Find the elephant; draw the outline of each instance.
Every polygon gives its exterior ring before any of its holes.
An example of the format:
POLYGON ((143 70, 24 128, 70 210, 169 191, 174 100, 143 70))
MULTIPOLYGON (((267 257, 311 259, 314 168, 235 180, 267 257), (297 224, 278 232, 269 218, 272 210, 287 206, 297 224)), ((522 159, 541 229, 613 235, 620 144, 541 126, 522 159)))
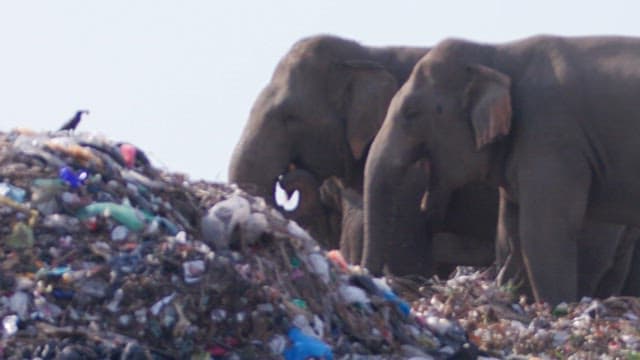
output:
POLYGON ((314 237, 323 248, 330 249, 335 249, 339 247, 341 234, 341 223, 342 213, 341 209, 332 206, 328 206, 326 199, 321 198, 320 188, 321 184, 313 174, 305 170, 292 167, 280 177, 279 184, 290 199, 295 191, 299 192, 298 204, 296 208, 290 211, 284 210, 285 215, 289 218, 297 222, 314 237))
MULTIPOLYGON (((321 182, 332 176, 338 176, 346 186, 362 194, 364 165, 370 144, 384 119, 389 101, 397 89, 409 76, 414 64, 430 49, 415 47, 366 47, 354 41, 328 35, 318 35, 298 41, 278 64, 271 79, 255 101, 246 124, 232 155, 227 179, 253 195, 262 196, 271 205, 275 205, 275 187, 277 180, 292 163, 298 168, 309 171, 321 182)), ((400 259, 409 248, 413 252, 425 252, 429 250, 424 242, 414 240, 426 237, 428 229, 425 224, 413 224, 416 230, 412 233, 397 234, 403 246, 397 247, 399 261, 391 267, 399 273, 430 273, 430 265, 422 262, 405 263, 400 259)), ((426 180, 421 173, 416 179, 402 180, 408 185, 401 196, 409 198, 422 191, 426 180)), ((401 211, 419 211, 418 206, 401 211)))
POLYGON ((514 256, 523 267, 535 300, 553 303, 576 300, 579 293, 578 276, 578 237, 585 220, 640 226, 640 153, 634 150, 640 134, 640 114, 634 94, 640 93, 640 39, 619 37, 578 37, 537 36, 500 45, 482 44, 459 39, 447 39, 436 45, 415 66, 410 77, 392 99, 384 122, 370 149, 365 168, 364 198, 365 206, 365 250, 363 262, 372 272, 380 272, 383 264, 374 254, 384 252, 386 240, 393 238, 387 229, 392 225, 393 186, 417 157, 429 158, 431 172, 425 200, 426 214, 434 226, 442 222, 450 203, 452 191, 473 182, 481 182, 502 190, 503 211, 499 214, 514 256))
POLYGON ((336 177, 330 177, 322 183, 319 189, 320 198, 322 203, 333 211, 340 214, 341 219, 339 249, 345 259, 352 264, 360 264, 363 245, 364 234, 363 217, 363 209, 362 196, 352 189, 345 187, 341 180, 336 177))
MULTIPOLYGON (((637 240, 640 238, 640 230, 637 228, 628 228, 625 234, 627 241, 631 241, 634 245, 633 251, 631 255, 632 260, 629 265, 628 274, 622 289, 621 294, 636 297, 640 297, 640 261, 637 260, 640 259, 640 241, 637 240)), ((620 255, 624 258, 625 251, 618 251, 616 256, 620 255)))

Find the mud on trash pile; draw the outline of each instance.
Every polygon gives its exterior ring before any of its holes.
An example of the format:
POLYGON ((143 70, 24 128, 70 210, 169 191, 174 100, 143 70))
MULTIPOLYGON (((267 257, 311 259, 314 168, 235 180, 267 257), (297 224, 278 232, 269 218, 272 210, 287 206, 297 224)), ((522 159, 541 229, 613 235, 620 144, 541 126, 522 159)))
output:
POLYGON ((288 221, 262 201, 228 185, 189 180, 186 176, 155 169, 140 149, 87 133, 14 131, 0 134, 0 315, 1 322, 0 357, 9 359, 32 358, 55 359, 101 358, 138 359, 217 359, 394 358, 437 359, 474 352, 459 325, 441 331, 409 312, 409 306, 378 279, 374 279, 345 263, 338 253, 325 253, 296 223, 288 221))

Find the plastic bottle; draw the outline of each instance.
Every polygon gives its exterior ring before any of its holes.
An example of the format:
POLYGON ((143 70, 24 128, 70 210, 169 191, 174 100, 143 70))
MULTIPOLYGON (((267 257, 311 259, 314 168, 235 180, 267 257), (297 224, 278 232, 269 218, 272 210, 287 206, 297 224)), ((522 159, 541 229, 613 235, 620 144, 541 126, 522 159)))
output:
POLYGON ((5 182, 0 183, 0 195, 7 197, 16 202, 21 203, 25 202, 26 191, 19 187, 14 186, 5 182))
POLYGON ((109 202, 95 202, 81 209, 77 215, 82 220, 98 215, 109 216, 132 231, 139 231, 144 229, 146 222, 151 220, 153 218, 132 207, 109 202))

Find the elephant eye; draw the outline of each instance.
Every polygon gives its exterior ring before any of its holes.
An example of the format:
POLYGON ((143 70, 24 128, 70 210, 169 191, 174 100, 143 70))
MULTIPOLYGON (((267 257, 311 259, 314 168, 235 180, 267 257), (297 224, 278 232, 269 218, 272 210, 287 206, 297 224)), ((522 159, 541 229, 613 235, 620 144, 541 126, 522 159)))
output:
POLYGON ((436 104, 435 108, 436 114, 441 115, 443 112, 443 107, 440 103, 436 104))

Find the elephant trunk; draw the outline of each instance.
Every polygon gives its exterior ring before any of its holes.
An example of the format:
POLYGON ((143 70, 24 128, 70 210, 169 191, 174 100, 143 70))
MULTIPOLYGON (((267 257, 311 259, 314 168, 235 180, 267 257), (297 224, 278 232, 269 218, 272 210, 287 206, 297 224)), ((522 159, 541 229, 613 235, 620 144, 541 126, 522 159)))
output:
POLYGON ((390 205, 392 189, 389 182, 386 178, 380 178, 386 175, 390 176, 393 174, 387 169, 382 169, 386 166, 379 160, 373 161, 369 158, 365 172, 364 199, 364 211, 365 237, 362 261, 362 266, 366 267, 373 274, 377 276, 382 274, 383 267, 387 259, 385 255, 385 247, 391 245, 385 243, 391 236, 389 229, 390 223, 391 209, 390 205))
POLYGON ((371 147, 365 170, 364 200, 365 242, 362 265, 366 267, 375 275, 380 275, 385 267, 395 275, 416 274, 427 276, 433 274, 433 265, 430 232, 424 215, 420 209, 420 200, 426 186, 428 176, 419 162, 418 166, 414 166, 417 155, 413 145, 388 123, 388 118, 371 147))
POLYGON ((268 204, 275 205, 275 187, 279 176, 285 172, 291 160, 290 157, 288 140, 284 137, 283 132, 276 129, 269 129, 264 125, 265 121, 260 121, 258 127, 252 119, 250 119, 235 149, 231 159, 228 176, 230 182, 238 184, 242 189, 256 196, 264 197, 268 204))
POLYGON ((443 189, 433 186, 425 191, 420 202, 420 209, 428 220, 431 225, 431 230, 434 232, 438 232, 443 231, 443 228, 447 212, 451 197, 451 191, 447 189, 443 189))

